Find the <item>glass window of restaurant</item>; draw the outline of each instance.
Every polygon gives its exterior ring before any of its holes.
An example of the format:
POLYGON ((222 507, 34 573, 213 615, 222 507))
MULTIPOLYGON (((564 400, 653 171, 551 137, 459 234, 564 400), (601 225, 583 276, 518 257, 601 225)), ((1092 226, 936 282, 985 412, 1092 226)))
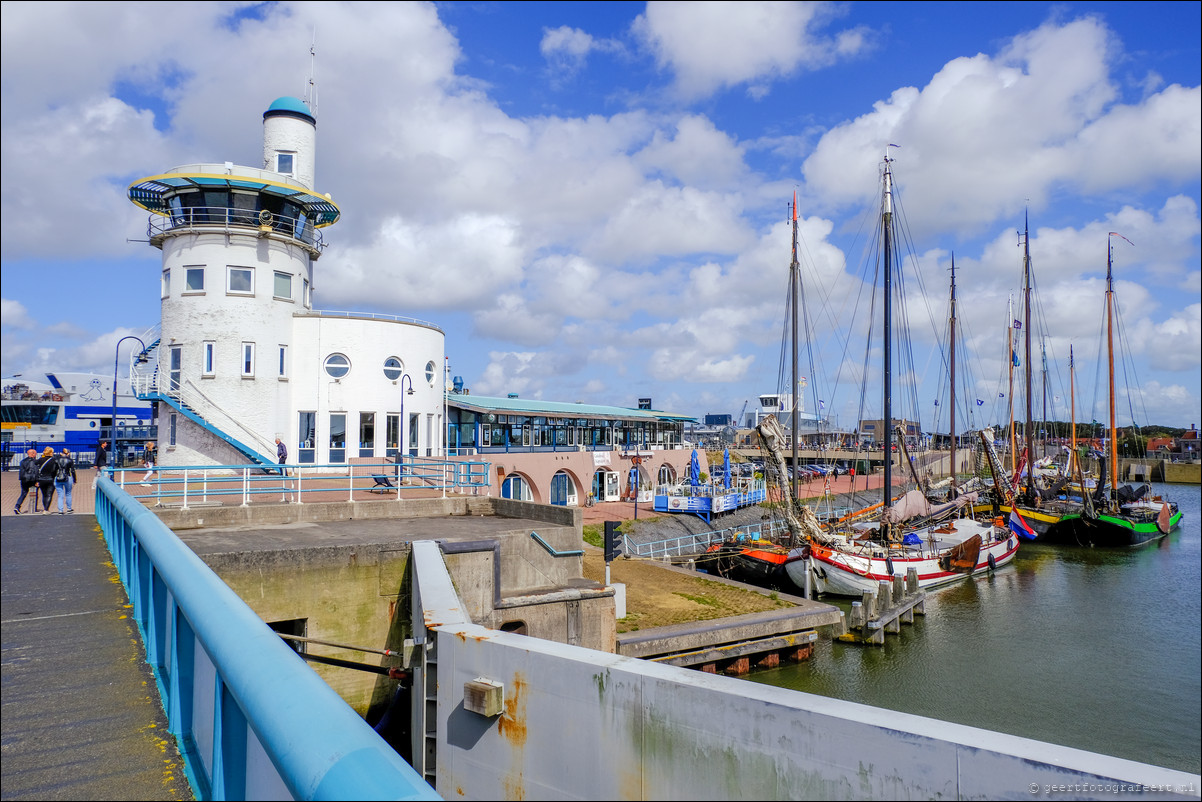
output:
POLYGON ((386 451, 385 456, 389 459, 395 459, 399 447, 400 437, 400 414, 386 414, 386 432, 385 439, 386 451))
POLYGON ((346 413, 331 413, 329 417, 330 423, 329 446, 329 462, 335 464, 344 463, 346 459, 346 413))
POLYGON ((311 464, 315 463, 316 450, 315 446, 316 438, 316 411, 299 411, 298 416, 298 462, 302 464, 311 464))
POLYGON ((374 457, 375 422, 375 412, 361 412, 359 426, 359 440, 358 457, 374 457))

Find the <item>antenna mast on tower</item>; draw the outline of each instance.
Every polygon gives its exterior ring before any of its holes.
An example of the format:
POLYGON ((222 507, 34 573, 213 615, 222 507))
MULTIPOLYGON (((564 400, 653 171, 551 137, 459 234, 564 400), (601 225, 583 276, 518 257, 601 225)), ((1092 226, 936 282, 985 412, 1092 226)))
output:
POLYGON ((310 51, 311 61, 310 68, 310 72, 304 97, 304 101, 309 108, 313 116, 317 117, 317 93, 315 75, 316 51, 315 43, 316 41, 316 31, 314 27, 310 51))

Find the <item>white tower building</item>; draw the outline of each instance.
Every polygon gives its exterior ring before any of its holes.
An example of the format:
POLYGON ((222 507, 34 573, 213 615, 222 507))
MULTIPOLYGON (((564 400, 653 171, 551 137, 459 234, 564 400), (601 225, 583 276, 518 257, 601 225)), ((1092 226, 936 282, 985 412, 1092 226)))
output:
POLYGON ((321 230, 339 220, 339 207, 315 189, 316 120, 302 100, 282 96, 264 114, 263 168, 242 167, 232 163, 187 165, 133 183, 128 194, 132 202, 150 211, 149 242, 162 250, 161 340, 151 350, 158 358, 152 369, 134 377, 136 393, 158 403, 160 463, 164 465, 275 463, 277 436, 288 446, 290 463, 341 464, 353 458, 390 459, 399 450, 420 456, 444 454, 444 334, 430 323, 390 317, 313 310, 314 266, 325 246, 321 230))

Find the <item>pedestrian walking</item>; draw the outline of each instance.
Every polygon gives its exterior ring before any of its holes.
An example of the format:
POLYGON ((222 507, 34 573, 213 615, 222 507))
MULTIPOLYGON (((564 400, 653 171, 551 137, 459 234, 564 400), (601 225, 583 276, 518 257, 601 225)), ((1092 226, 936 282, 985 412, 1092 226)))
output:
POLYGON ((93 478, 92 486, 94 490, 99 477, 103 474, 108 462, 107 441, 101 441, 96 448, 94 462, 96 468, 96 472, 93 478))
POLYGON ((277 446, 277 463, 280 467, 280 474, 283 481, 283 485, 282 489, 287 492, 282 492, 281 497, 281 501, 288 501, 292 500, 292 488, 288 478, 288 470, 286 466, 288 458, 288 449, 280 437, 276 437, 275 442, 277 446))
POLYGON ((143 465, 146 469, 146 473, 140 482, 141 486, 150 486, 150 479, 154 472, 155 466, 155 456, 152 448, 147 448, 144 453, 143 465))
POLYGON ((37 449, 29 448, 25 458, 21 460, 18 470, 18 476, 21 488, 21 492, 14 508, 14 514, 21 514, 21 508, 31 490, 33 491, 33 506, 36 513, 38 494, 38 482, 40 475, 40 470, 37 458, 38 454, 37 449))
POLYGON ((42 498, 43 514, 50 514, 50 505, 54 495, 54 486, 57 469, 56 456, 52 447, 46 446, 38 460, 39 475, 38 483, 42 498))
POLYGON ((64 447, 56 458, 55 489, 58 495, 57 508, 59 514, 64 514, 64 502, 66 513, 73 513, 73 487, 76 481, 76 466, 68 448, 64 447))

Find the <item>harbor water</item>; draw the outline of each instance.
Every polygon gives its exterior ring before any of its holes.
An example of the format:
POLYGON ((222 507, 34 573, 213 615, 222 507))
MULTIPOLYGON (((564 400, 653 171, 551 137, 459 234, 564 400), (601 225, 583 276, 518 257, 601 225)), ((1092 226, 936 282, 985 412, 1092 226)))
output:
MULTIPOLYGON (((926 614, 878 647, 821 640, 809 662, 749 674, 749 680, 988 729, 1193 773, 1202 770, 1199 712, 1202 703, 1202 487, 1153 484, 1153 492, 1177 502, 1184 516, 1180 528, 1157 543, 1125 551, 1023 544, 1014 562, 993 574, 927 593, 926 614)), ((847 611, 851 602, 825 597, 847 611)))

